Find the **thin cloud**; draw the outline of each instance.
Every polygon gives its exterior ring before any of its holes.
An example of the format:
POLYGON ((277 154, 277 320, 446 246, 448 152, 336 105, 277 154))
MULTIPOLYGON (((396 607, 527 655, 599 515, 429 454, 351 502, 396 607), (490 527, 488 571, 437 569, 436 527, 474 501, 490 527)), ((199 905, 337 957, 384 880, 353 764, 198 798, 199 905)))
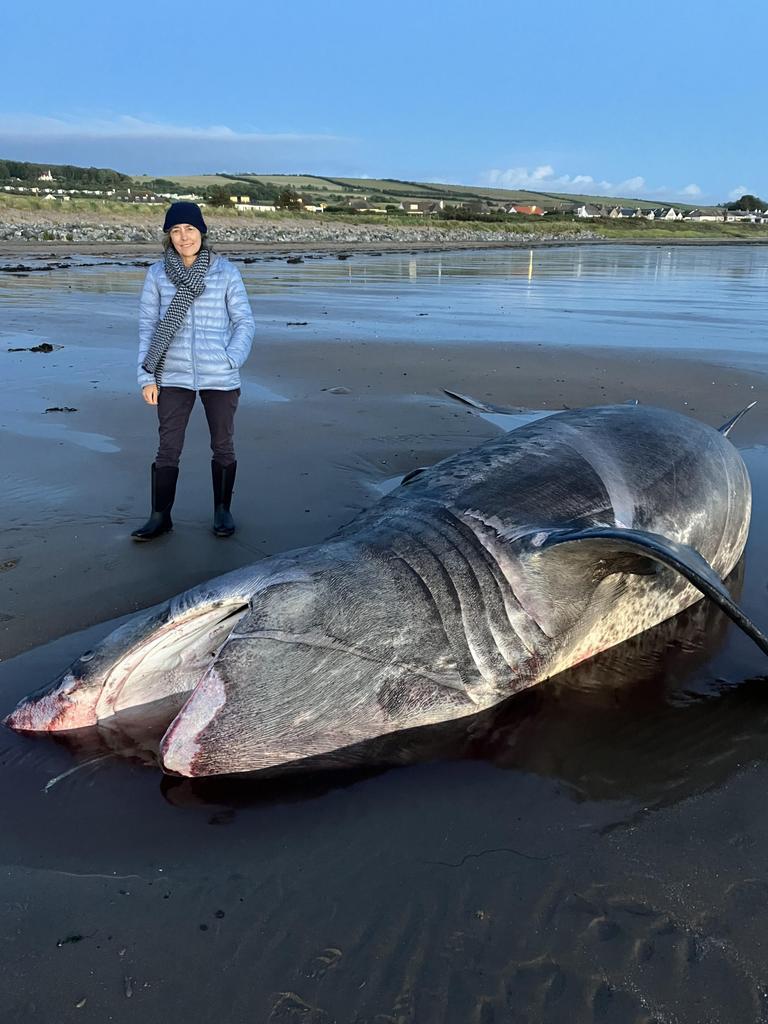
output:
POLYGON ((659 198, 663 197, 698 198, 703 194, 701 188, 693 183, 682 188, 660 187, 650 187, 643 176, 637 175, 618 182, 597 179, 591 175, 577 174, 556 174, 554 168, 549 164, 537 166, 532 171, 525 167, 515 167, 504 170, 494 169, 481 174, 481 183, 493 187, 539 191, 612 196, 659 198))
POLYGON ((730 190, 728 194, 728 200, 735 201, 739 199, 744 195, 752 194, 746 185, 740 185, 730 190))
POLYGON ((150 121, 128 115, 123 115, 108 119, 87 118, 81 119, 0 113, 0 140, 79 140, 103 141, 114 140, 212 142, 227 144, 256 144, 324 142, 341 142, 349 140, 331 134, 315 133, 239 131, 224 125, 192 126, 150 121))

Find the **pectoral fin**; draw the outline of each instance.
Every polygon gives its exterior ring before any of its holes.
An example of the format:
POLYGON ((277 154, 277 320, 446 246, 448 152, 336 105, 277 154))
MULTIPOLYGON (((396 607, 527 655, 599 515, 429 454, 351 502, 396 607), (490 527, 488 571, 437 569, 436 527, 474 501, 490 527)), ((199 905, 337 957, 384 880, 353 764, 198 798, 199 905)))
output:
POLYGON ((731 429, 739 422, 741 418, 758 403, 754 401, 749 404, 749 405, 733 416, 728 421, 718 428, 720 433, 727 437, 729 434, 731 429))
POLYGON ((653 571, 653 565, 661 565, 676 571, 721 608, 764 652, 768 655, 768 639, 751 621, 733 600, 716 572, 695 549, 655 533, 615 527, 592 527, 570 531, 553 531, 540 540, 534 536, 533 546, 542 552, 566 545, 573 546, 582 558, 588 553, 594 558, 596 579, 614 572, 647 574, 653 571))

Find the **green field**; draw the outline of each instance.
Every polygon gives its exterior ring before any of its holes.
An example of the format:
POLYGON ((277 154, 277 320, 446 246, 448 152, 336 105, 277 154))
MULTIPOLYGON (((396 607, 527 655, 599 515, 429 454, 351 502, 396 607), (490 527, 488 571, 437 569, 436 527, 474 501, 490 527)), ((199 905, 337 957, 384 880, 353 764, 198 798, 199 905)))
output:
POLYGON ((251 180, 267 184, 275 185, 281 188, 291 187, 299 191, 317 190, 324 191, 339 191, 338 186, 328 179, 306 175, 275 174, 271 175, 242 174, 237 176, 238 180, 251 180))
MULTIPOLYGON (((256 174, 244 173, 235 175, 193 175, 189 176, 157 175, 161 178, 176 182, 185 189, 202 189, 211 185, 230 185, 236 190, 240 190, 250 182, 273 185, 282 188, 291 188, 304 194, 313 195, 320 199, 381 196, 396 204, 406 198, 443 201, 449 204, 465 202, 517 203, 540 206, 546 209, 556 209, 564 205, 585 203, 610 207, 618 205, 632 208, 651 209, 670 204, 683 211, 695 208, 695 204, 662 202, 628 197, 608 197, 596 195, 556 193, 455 184, 347 177, 335 178, 311 175, 273 174, 256 174)), ((150 177, 134 178, 137 184, 146 184, 150 177)))
POLYGON ((177 176, 176 175, 138 176, 133 179, 136 184, 144 186, 149 182, 159 178, 177 183, 187 189, 204 188, 213 185, 226 185, 231 184, 231 178, 213 174, 209 175, 177 176))
POLYGON ((604 205, 610 207, 617 206, 646 209, 655 209, 662 207, 674 206, 675 209, 683 211, 692 210, 707 204, 696 204, 656 200, 656 201, 622 197, 604 197, 589 195, 562 193, 541 193, 542 199, 600 205, 604 205))

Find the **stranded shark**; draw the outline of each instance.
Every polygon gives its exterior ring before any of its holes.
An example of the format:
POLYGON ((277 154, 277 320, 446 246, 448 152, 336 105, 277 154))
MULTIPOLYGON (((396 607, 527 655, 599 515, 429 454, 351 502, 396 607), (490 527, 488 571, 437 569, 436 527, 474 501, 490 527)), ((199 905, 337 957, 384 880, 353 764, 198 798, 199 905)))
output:
POLYGON ((386 734, 472 715, 673 616, 703 597, 714 601, 768 654, 768 640, 735 604, 722 582, 742 557, 750 522, 751 490, 746 466, 726 435, 742 413, 717 430, 680 414, 653 408, 623 405, 571 410, 542 418, 406 477, 399 487, 321 544, 279 554, 197 586, 130 619, 72 665, 54 684, 22 701, 5 721, 11 728, 31 733, 88 727, 119 712, 176 695, 183 705, 169 722, 159 750, 163 770, 188 776, 252 772, 327 754, 386 734))

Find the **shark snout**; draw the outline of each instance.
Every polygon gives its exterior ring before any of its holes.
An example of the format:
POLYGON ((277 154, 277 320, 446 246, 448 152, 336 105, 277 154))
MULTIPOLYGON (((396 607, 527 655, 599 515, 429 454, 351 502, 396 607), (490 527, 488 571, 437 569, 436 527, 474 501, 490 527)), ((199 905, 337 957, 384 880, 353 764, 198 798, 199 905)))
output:
POLYGON ((96 708, 96 691, 90 700, 75 694, 82 681, 69 669, 56 682, 47 693, 40 696, 33 695, 20 702, 17 706, 2 722, 6 726, 20 732, 48 732, 81 728, 94 725, 97 721, 96 708))

